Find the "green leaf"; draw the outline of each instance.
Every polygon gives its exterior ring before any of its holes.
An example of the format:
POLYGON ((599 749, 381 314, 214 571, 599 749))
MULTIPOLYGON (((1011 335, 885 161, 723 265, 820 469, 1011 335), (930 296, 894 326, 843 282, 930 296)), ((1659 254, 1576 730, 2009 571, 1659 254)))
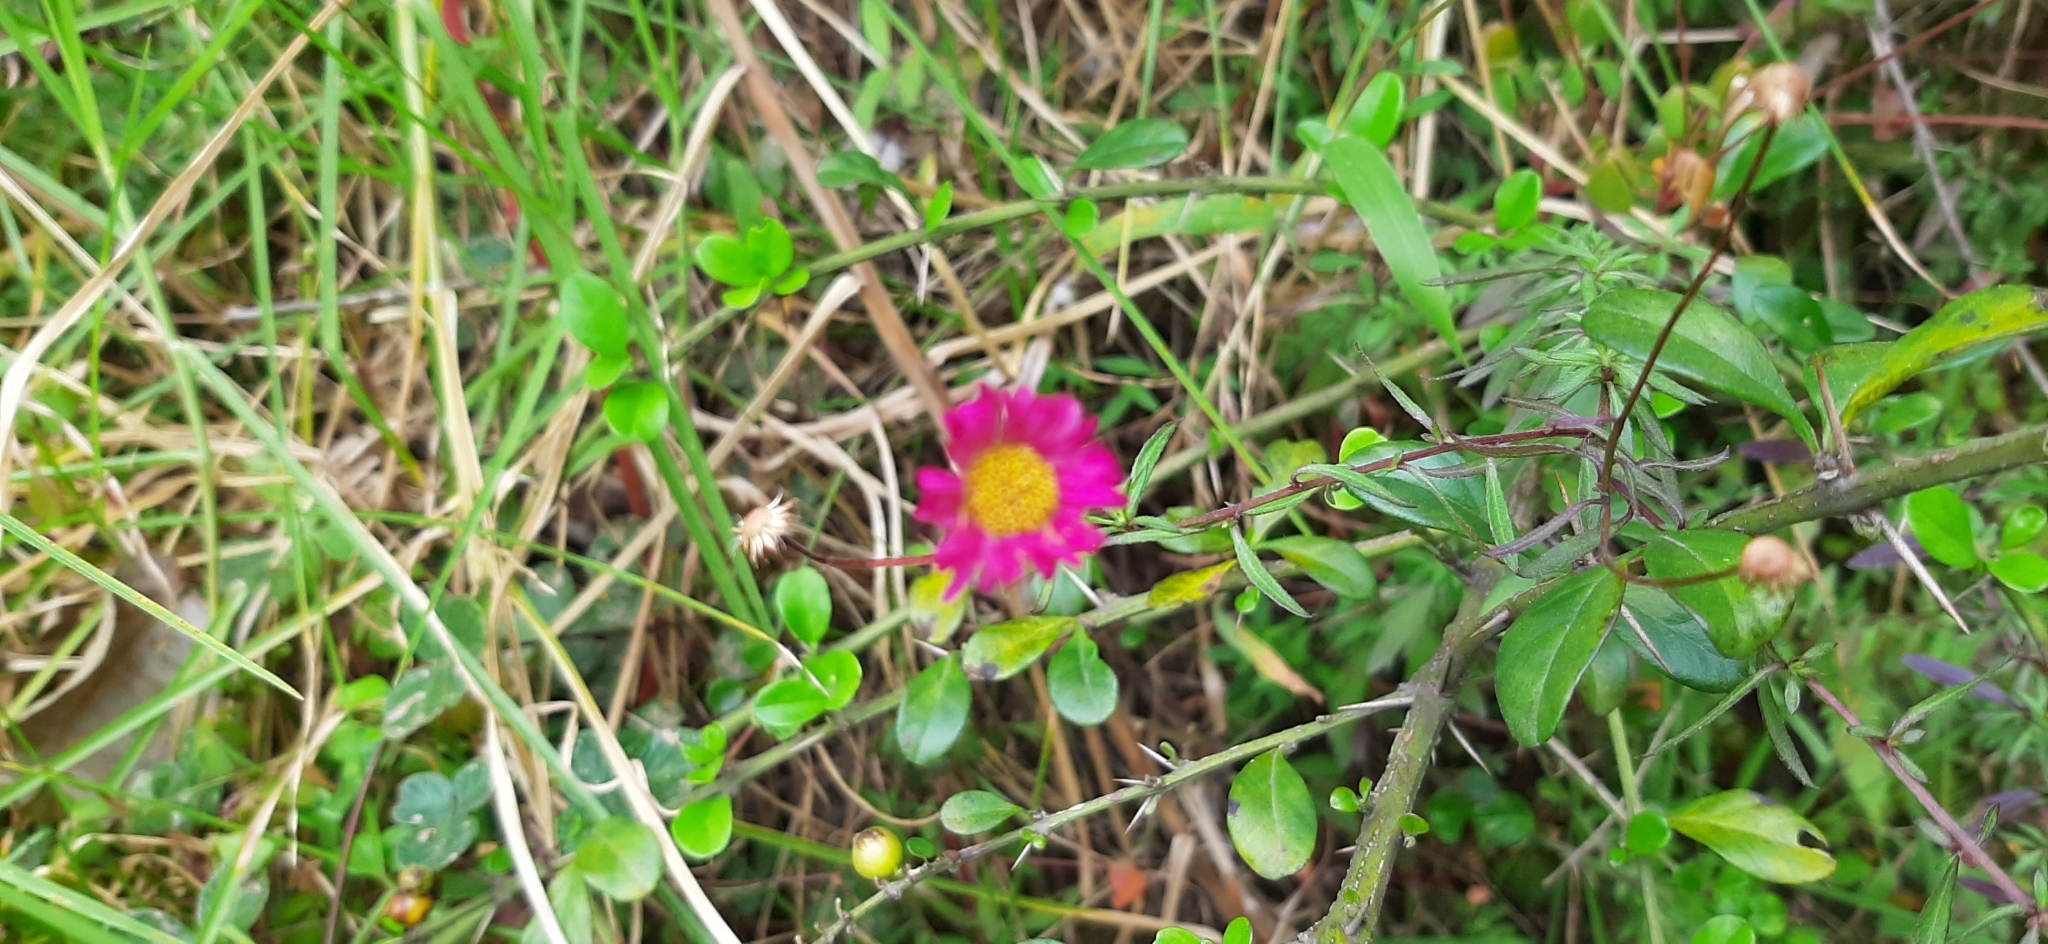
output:
POLYGON ((976 679, 990 681, 1010 678, 1026 668, 1064 635, 1082 626, 1077 619, 1060 616, 1027 616, 978 629, 968 640, 961 652, 963 664, 976 679))
POLYGON ((1630 818, 1625 838, 1626 847, 1634 854, 1644 856, 1656 855, 1667 845, 1673 833, 1664 815, 1655 811, 1645 811, 1630 818))
MULTIPOLYGON (((548 887, 548 899, 568 944, 591 944, 593 937, 594 916, 586 877, 581 869, 572 864, 557 872, 548 887)), ((522 944, 538 944, 547 940, 541 930, 541 922, 536 920, 529 923, 522 937, 522 944)))
POLYGON ((2021 505, 2008 512, 2003 525, 2000 547, 2006 551, 2030 545, 2048 526, 2048 512, 2035 505, 2021 505))
POLYGON ((1450 346, 1458 346, 1449 292, 1434 283, 1442 274, 1438 259, 1412 198, 1379 149, 1361 138, 1348 136, 1331 142, 1324 154, 1346 198, 1363 219, 1374 244, 1406 296, 1450 346))
MULTIPOLYGON (((1774 412, 1790 420, 1810 448, 1818 447, 1812 428, 1797 406, 1763 346, 1751 331, 1722 310, 1696 297, 1679 320, 1657 362, 1657 368, 1680 378, 1705 386, 1774 412)), ((1596 298, 1582 319, 1582 328, 1594 342, 1640 361, 1647 358, 1681 298, 1677 293, 1638 289, 1618 289, 1596 298)))
POLYGON ((1747 677, 1742 663, 1719 653, 1703 622, 1660 588, 1635 583, 1625 588, 1623 621, 1613 631, 1646 663, 1689 688, 1718 693, 1732 690, 1747 677))
POLYGON ((1277 581, 1259 559, 1241 529, 1233 527, 1229 529, 1235 551, 1237 563, 1252 586, 1275 603, 1293 614, 1306 618, 1308 614, 1277 581))
POLYGON ((614 433, 626 439, 641 443, 653 443, 659 440, 668 425, 669 417, 669 403, 664 389, 658 384, 650 382, 632 382, 618 385, 606 396, 603 409, 607 424, 614 433))
POLYGON ((1948 486, 1937 486, 1912 494, 1906 501, 1906 511, 1913 535, 1934 559, 1955 569, 1972 569, 1979 563, 1969 511, 1964 502, 1948 486))
POLYGON ((971 703, 971 686, 956 654, 941 660, 926 668, 907 685, 897 716, 894 732, 899 745, 909 759, 918 764, 929 764, 938 759, 953 745, 965 727, 971 703))
POLYGON ((809 283, 810 273, 808 269, 803 267, 791 268, 772 283, 772 290, 779 296, 787 296, 799 291, 809 283))
POLYGON ((559 314, 568 333, 584 346, 603 358, 619 359, 627 357, 629 337, 625 300, 607 281, 586 271, 577 271, 564 278, 560 290, 559 314))
POLYGON ((2048 587, 2048 560, 2037 554, 2026 551, 2008 551, 1989 562, 1988 567, 1990 574, 2012 589, 2025 594, 2039 593, 2048 587))
POLYGON ((1156 932, 1153 944, 1205 944, 1199 936, 1185 929, 1177 927, 1166 927, 1156 932))
POLYGON ((803 665, 826 689, 826 711, 836 711, 850 703, 862 682, 863 672, 859 659, 852 650, 836 649, 813 655, 803 660, 803 665))
POLYGON ((383 730, 385 738, 394 742, 402 741, 463 700, 467 691, 460 675, 449 663, 435 663, 415 667, 399 677, 386 697, 383 730))
MULTIPOLYGON (((1715 648, 1725 657, 1744 660, 1777 631, 1789 606, 1790 596, 1763 591, 1733 575, 1715 580, 1667 588, 1670 596, 1701 620, 1715 648)), ((1686 580, 1735 569, 1749 536, 1722 530, 1696 529, 1661 533, 1645 547, 1644 559, 1649 576, 1659 580, 1686 580)))
POLYGON ((1984 289, 1964 295, 1943 306, 1933 317, 1889 344, 1841 345, 1823 352, 1817 359, 1826 369, 1830 386, 1846 426, 1854 417, 1916 375, 1972 347, 2048 328, 2048 310, 2035 290, 2026 286, 2010 285, 1984 289), (1852 365, 1837 365, 1847 354, 1836 352, 1843 347, 1863 348, 1852 365))
POLYGON ((444 869, 469 849, 478 836, 477 823, 466 811, 459 809, 454 783, 446 776, 431 770, 409 775, 400 783, 397 800, 392 808, 393 827, 383 836, 387 855, 393 867, 401 869, 416 867, 437 871, 444 869))
POLYGON ((822 641, 829 627, 832 610, 832 601, 826 579, 814 568, 806 564, 778 578, 773 594, 777 612, 786 627, 805 647, 815 649, 822 641))
POLYGON ((1094 230, 1099 222, 1100 212, 1099 206, 1093 200, 1079 199, 1070 203, 1062 222, 1062 228, 1067 235, 1077 240, 1084 238, 1094 230))
POLYGON ((1756 938, 1755 932, 1744 917, 1731 914, 1721 914, 1710 919, 1690 938, 1690 944, 1755 944, 1756 938))
POLYGON ((779 738, 785 738, 828 710, 829 694, 820 691, 808 678, 794 676, 775 681, 764 687, 757 696, 753 714, 760 725, 779 738))
POLYGON ((1031 198, 1041 200, 1051 199, 1060 192, 1059 184, 1043 159, 1031 154, 1021 154, 1013 158, 1005 154, 1004 160, 1018 186, 1031 198))
POLYGON ((769 280, 781 275, 793 264, 793 240, 786 227, 779 221, 769 217, 751 227, 745 235, 745 242, 761 275, 769 280))
POLYGON ((1261 549, 1272 551, 1299 567, 1307 575, 1340 597, 1355 600, 1371 599, 1376 591, 1376 577, 1369 561, 1349 542, 1318 536, 1290 536, 1262 542, 1261 549))
POLYGON ((1953 906, 1954 891, 1959 877, 1960 856, 1950 856, 1928 899, 1921 909, 1918 923, 1911 939, 1912 944, 1947 944, 1953 906))
POLYGON ((1401 76, 1389 71, 1382 71, 1369 81, 1354 104, 1344 123, 1345 131, 1363 138, 1377 148, 1384 149, 1398 133, 1404 107, 1405 89, 1401 76))
POLYGON ((820 160, 816 168, 817 182, 827 187, 836 189, 866 184, 882 188, 903 189, 902 179, 888 171, 873 157, 860 151, 839 151, 831 154, 820 160))
MULTIPOLYGON (((1582 703, 1589 713, 1602 716, 1621 707, 1626 697, 1630 670, 1629 648, 1610 634, 1597 649, 1594 657, 1579 682, 1578 691, 1582 703)), ((1625 629, 1620 635, 1629 634, 1625 629)))
POLYGON ((1754 309, 1757 317, 1801 357, 1809 357, 1835 341, 1832 328, 1820 303, 1806 290, 1790 285, 1760 286, 1754 293, 1754 309))
POLYGON ((1059 714, 1070 722, 1085 727, 1102 723, 1118 708, 1120 684, 1113 670, 1100 656, 1097 645, 1085 631, 1079 631, 1050 661, 1047 671, 1047 681, 1051 699, 1059 714))
POLYGON ((620 815, 600 820, 576 849, 575 863, 591 886, 616 901, 627 902, 638 900, 651 893, 663 870, 658 841, 652 830, 632 817, 620 815))
POLYGON ((1925 425, 1939 418, 1947 407, 1941 397, 1933 393, 1921 392, 1891 397, 1882 402, 1880 409, 1871 422, 1871 428, 1880 434, 1894 435, 1906 432, 1925 425))
POLYGON ((684 805, 671 824, 671 835, 684 855, 697 860, 709 859, 721 853, 730 844, 734 819, 731 795, 719 794, 684 805))
POLYGON ((1787 807, 1769 802, 1763 796, 1747 790, 1733 790, 1695 800, 1669 816, 1670 827, 1713 850, 1737 868, 1766 881, 1794 884, 1817 881, 1833 873, 1836 864, 1828 852, 1799 845, 1801 833, 1823 838, 1813 825, 1787 807))
POLYGON ((1611 157, 1598 161, 1594 166, 1585 189, 1587 196, 1597 209, 1607 214, 1618 215, 1627 213, 1633 206, 1633 191, 1627 173, 1619 159, 1611 157))
POLYGON ((750 284, 728 290, 721 295, 721 300, 725 306, 735 309, 747 309, 760 300, 763 293, 769 286, 768 280, 764 277, 750 284))
POLYGON ((927 231, 935 230, 948 218, 953 200, 954 188, 952 181, 948 180, 940 184, 928 201, 925 208, 924 219, 927 231))
POLYGON ((1179 425, 1175 422, 1169 422, 1154 432, 1147 440, 1134 461, 1124 484, 1123 491, 1127 498, 1126 514, 1135 514, 1165 449, 1170 442, 1179 425))
POLYGON ((1340 813, 1355 814, 1360 810, 1360 797, 1352 788, 1340 785, 1332 790, 1329 799, 1329 804, 1332 809, 1340 813))
POLYGON ((1253 929, 1249 918, 1242 915, 1232 919, 1225 929, 1223 944, 1253 944, 1254 938, 1253 929))
POLYGON ((1078 171, 1146 168, 1162 165, 1177 157, 1188 146, 1189 134, 1179 124, 1163 118, 1145 118, 1123 122, 1108 131, 1083 151, 1075 161, 1074 169, 1078 171))
POLYGON ((698 244, 696 259, 698 267, 714 280, 724 285, 738 287, 756 284, 766 275, 750 247, 739 238, 723 234, 712 234, 704 237, 698 244))
MULTIPOLYGON (((1830 132, 1807 115, 1799 115, 1780 127, 1751 185, 1752 195, 1775 182, 1810 166, 1827 152, 1830 132)), ((1761 143, 1762 133, 1750 133, 1718 165, 1713 200, 1723 202, 1730 200, 1747 177, 1761 143)))
MULTIPOLYGON (((1464 461, 1453 454, 1440 454, 1402 464, 1399 468, 1373 474, 1378 491, 1346 486, 1349 494, 1380 513, 1411 524, 1456 534, 1487 543, 1492 527, 1486 509, 1485 487, 1479 476, 1440 478, 1417 470, 1459 467, 1464 461)), ((1355 465, 1381 461, 1425 448, 1429 444, 1409 441, 1380 442, 1345 457, 1342 461, 1355 465)))
POLYGON ((1596 568, 1565 579, 1523 613, 1508 630, 1501 643, 1496 672, 1496 689, 1503 717, 1515 739, 1534 747, 1549 740, 1561 719, 1570 696, 1596 652, 1622 600, 1622 580, 1604 568, 1596 568))
POLYGON ((593 359, 585 371, 585 384, 590 389, 597 390, 611 386, 624 372, 632 367, 633 363, 630 357, 599 356, 593 359))
POLYGON ((1252 870, 1263 877, 1276 880, 1297 873, 1310 861, 1316 837, 1316 814, 1314 802, 1304 780, 1278 749, 1255 758, 1240 771, 1229 792, 1227 826, 1234 845, 1252 870))
POLYGON ((1510 175, 1501 182, 1496 191, 1493 205, 1497 230, 1508 233, 1527 225, 1537 218, 1542 190, 1540 177, 1533 170, 1521 169, 1510 175))
POLYGON ((971 835, 987 832, 1002 826, 1012 818, 1024 812, 1022 808, 995 793, 982 790, 970 790, 954 794, 945 801, 940 812, 940 820, 945 829, 958 835, 971 835))

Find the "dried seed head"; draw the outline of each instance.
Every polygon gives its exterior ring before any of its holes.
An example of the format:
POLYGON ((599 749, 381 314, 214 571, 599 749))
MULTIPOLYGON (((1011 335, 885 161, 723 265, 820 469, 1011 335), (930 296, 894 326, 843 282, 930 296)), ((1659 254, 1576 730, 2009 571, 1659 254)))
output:
POLYGON ((752 563, 758 564, 781 549, 784 542, 795 530, 798 522, 792 508, 783 496, 778 497, 747 512, 733 529, 739 546, 752 563))
POLYGON ((1711 196, 1716 177, 1715 167, 1691 149, 1676 149, 1664 160, 1661 167, 1663 203, 1668 207, 1685 206, 1693 220, 1699 220, 1711 196))
POLYGON ((1738 568, 1738 575, 1745 581, 1774 592, 1787 592, 1809 580, 1812 576, 1804 561, 1787 542, 1774 536, 1761 536, 1752 539, 1744 548, 1738 568))
POLYGON ((1751 76, 1742 93, 1742 98, 1749 108, 1756 110, 1774 125, 1781 125, 1805 110, 1812 88, 1811 77, 1796 63, 1774 63, 1759 70, 1751 76))

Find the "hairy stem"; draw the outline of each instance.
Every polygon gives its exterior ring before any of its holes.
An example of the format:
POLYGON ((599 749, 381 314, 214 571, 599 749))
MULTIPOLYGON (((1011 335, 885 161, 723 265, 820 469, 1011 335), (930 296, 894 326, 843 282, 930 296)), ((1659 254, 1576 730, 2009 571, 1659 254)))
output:
POLYGON ((1880 470, 1851 473, 1824 481, 1783 497, 1723 514, 1712 522, 1713 526, 1756 534, 1772 532, 1805 521, 1848 514, 1937 485, 2048 461, 2048 425, 2037 425, 1899 461, 1880 470))

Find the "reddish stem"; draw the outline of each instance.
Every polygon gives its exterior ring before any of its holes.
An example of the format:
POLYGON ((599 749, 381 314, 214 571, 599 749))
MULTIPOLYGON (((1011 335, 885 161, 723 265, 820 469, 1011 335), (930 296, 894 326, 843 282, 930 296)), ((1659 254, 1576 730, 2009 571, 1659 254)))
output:
MULTIPOLYGON (((2011 902, 2025 905, 2033 901, 1981 846, 1901 763, 1897 749, 1889 739, 1864 738, 1900 782, 1904 784, 1923 809, 1937 824, 1966 862, 1985 871, 2011 902)), ((1852 729, 1863 724, 1857 715, 1817 678, 1807 678, 1806 685, 1852 729)))

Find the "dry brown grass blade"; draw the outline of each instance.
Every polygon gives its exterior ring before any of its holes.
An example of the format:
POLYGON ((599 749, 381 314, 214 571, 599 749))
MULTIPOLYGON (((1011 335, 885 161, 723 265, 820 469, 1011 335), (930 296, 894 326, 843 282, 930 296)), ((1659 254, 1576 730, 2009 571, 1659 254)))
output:
MULTIPOLYGON (((206 175, 243 125, 261 107, 265 93, 307 47, 311 34, 320 30, 346 7, 349 0, 331 0, 296 34, 266 72, 251 87, 225 122, 213 133, 184 169, 170 181, 148 212, 122 240, 106 265, 79 288, 36 334, 0 380, 0 438, 0 480, 10 472, 14 448, 13 427, 25 397, 27 385, 38 360, 110 290, 156 229, 183 207, 200 179, 206 175)), ((0 489, 0 513, 12 509, 12 490, 0 489)), ((165 324, 162 328, 168 335, 173 328, 165 324)))
MULTIPOLYGON (((707 5, 740 64, 747 69, 744 81, 749 101, 788 160, 790 170, 840 251, 850 250, 862 243, 839 197, 818 182, 811 156, 776 92, 772 74, 760 58, 732 0, 709 0, 707 5)), ((935 374, 924 361, 915 340, 872 264, 861 263, 850 270, 861 282, 861 297, 871 320, 899 371, 909 380, 938 434, 944 436, 940 422, 949 402, 935 374)))

